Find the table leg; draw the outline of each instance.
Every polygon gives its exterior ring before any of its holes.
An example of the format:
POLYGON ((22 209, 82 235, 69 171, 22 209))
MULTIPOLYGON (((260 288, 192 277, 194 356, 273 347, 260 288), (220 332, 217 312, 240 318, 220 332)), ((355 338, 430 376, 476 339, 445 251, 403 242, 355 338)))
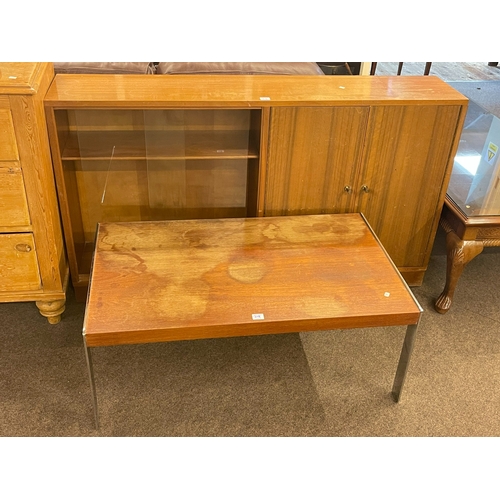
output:
POLYGON ((396 403, 400 401, 402 391, 408 368, 411 355, 415 341, 418 325, 418 324, 409 325, 407 328, 405 337, 397 368, 392 390, 392 396, 396 403))
POLYGON ((435 310, 442 314, 446 313, 450 308, 455 290, 458 280, 461 275, 466 264, 483 251, 484 245, 483 241, 474 241, 476 240, 465 241, 459 238, 451 229, 446 235, 447 259, 447 263, 446 282, 444 290, 435 302, 435 310))
POLYGON ((86 345, 85 335, 84 337, 84 345, 87 365, 90 385, 91 392, 93 405, 94 414, 96 429, 99 430, 99 424, 98 409, 96 392, 95 388, 95 384, 92 359, 90 348, 86 345))

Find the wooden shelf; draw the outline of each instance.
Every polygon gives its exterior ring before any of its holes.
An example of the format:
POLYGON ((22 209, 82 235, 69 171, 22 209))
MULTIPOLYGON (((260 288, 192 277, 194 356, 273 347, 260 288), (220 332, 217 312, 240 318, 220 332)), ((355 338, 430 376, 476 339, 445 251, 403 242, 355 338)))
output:
POLYGON ((257 145, 250 143, 249 130, 223 131, 139 131, 87 131, 71 132, 68 136, 62 155, 62 160, 107 160, 111 159, 134 160, 140 159, 155 160, 239 159, 259 158, 257 145))

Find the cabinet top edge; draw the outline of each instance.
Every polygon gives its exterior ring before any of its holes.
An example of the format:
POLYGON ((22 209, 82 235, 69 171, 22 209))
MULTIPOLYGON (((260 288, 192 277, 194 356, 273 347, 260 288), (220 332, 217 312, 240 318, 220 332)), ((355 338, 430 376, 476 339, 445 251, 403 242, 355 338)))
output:
POLYGON ((20 63, 16 62, 0 62, 0 95, 33 95, 37 93, 42 83, 44 76, 48 73, 53 72, 53 63, 25 62, 20 63))
POLYGON ((78 75, 62 74, 55 77, 45 97, 45 104, 50 107, 103 107, 120 105, 124 107, 157 107, 162 106, 195 107, 208 107, 212 106, 239 107, 307 106, 350 105, 399 105, 411 102, 423 105, 433 103, 445 105, 459 105, 468 103, 468 99, 441 79, 433 76, 399 76, 395 77, 375 76, 340 76, 212 75, 78 75))

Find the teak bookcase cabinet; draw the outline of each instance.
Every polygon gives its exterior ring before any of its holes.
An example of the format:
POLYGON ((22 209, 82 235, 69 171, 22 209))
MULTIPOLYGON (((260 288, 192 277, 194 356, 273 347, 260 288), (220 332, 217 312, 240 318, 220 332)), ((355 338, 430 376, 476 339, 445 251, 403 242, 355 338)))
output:
POLYGON ((467 106, 467 99, 437 77, 364 77, 196 75, 57 75, 44 100, 72 279, 79 298, 85 298, 97 223, 118 221, 289 215, 354 212, 363 212, 410 286, 421 284, 430 255, 467 106))
POLYGON ((53 65, 48 63, 0 63, 0 302, 35 301, 41 313, 51 323, 58 323, 65 308, 66 290, 69 273, 65 254, 44 111, 43 98, 54 76, 53 65))

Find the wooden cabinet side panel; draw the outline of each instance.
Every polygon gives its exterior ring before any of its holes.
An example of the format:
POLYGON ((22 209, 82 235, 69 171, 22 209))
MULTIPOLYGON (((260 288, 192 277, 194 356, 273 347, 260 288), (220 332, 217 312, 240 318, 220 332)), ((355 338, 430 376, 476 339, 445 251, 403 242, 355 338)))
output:
POLYGON ((360 161, 368 114, 368 107, 296 107, 271 109, 271 118, 265 199, 265 215, 291 215, 347 212, 351 210, 352 194, 348 188, 352 187, 360 161))
POLYGON ((16 136, 23 173, 29 208, 37 250, 40 272, 44 289, 48 291, 62 290, 66 266, 66 262, 51 160, 42 99, 42 96, 11 96, 10 101, 13 114, 16 136))
POLYGON ((359 209, 366 217, 397 266, 404 267, 421 267, 426 265, 441 208, 446 179, 462 106, 429 106, 384 106, 372 108, 365 150, 364 166, 357 184, 367 186, 368 192, 360 190, 359 209))

